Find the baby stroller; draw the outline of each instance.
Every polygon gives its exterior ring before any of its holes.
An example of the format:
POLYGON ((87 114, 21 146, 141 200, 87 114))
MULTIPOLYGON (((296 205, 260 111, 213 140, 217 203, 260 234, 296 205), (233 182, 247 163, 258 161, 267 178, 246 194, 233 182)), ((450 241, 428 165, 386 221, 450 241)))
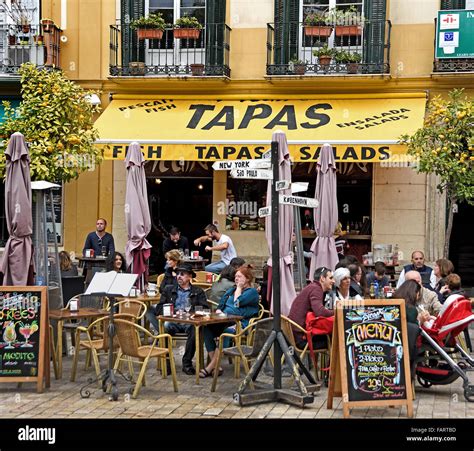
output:
POLYGON ((466 372, 474 370, 474 360, 469 355, 456 341, 456 337, 465 330, 474 319, 470 301, 461 295, 455 294, 447 298, 438 316, 433 323, 429 322, 422 326, 417 343, 417 354, 415 370, 418 382, 424 387, 429 387, 433 385, 448 385, 460 377, 463 379, 464 396, 467 401, 474 402, 474 385, 470 385, 466 372))

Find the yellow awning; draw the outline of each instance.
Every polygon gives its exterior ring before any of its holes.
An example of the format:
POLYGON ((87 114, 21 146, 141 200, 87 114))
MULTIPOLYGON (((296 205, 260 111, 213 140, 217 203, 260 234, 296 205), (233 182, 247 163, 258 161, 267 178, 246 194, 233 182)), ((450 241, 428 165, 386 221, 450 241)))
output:
POLYGON ((282 130, 286 133, 292 157, 295 162, 313 161, 317 160, 321 145, 327 142, 334 146, 337 161, 375 162, 395 160, 406 153, 405 146, 398 144, 400 135, 407 133, 411 134, 423 125, 426 100, 426 93, 411 94, 318 96, 309 97, 304 99, 287 97, 267 99, 250 98, 246 99, 186 98, 167 99, 138 96, 116 96, 95 123, 101 137, 96 143, 104 147, 105 159, 124 159, 128 144, 136 140, 142 145, 145 159, 157 160, 211 161, 233 159, 257 158, 269 148, 272 132, 282 130))

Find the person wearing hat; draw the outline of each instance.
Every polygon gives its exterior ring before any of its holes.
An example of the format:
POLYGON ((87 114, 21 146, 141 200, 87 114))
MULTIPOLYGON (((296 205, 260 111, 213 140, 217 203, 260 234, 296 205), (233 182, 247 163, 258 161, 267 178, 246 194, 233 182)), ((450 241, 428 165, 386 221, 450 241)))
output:
POLYGON ((334 291, 335 293, 335 300, 340 300, 342 301, 351 299, 360 300, 364 299, 359 295, 351 296, 350 290, 351 280, 350 270, 346 268, 339 268, 334 271, 333 275, 335 283, 334 291))
MULTIPOLYGON (((174 311, 185 310, 187 304, 191 306, 190 312, 194 312, 196 306, 200 305, 205 308, 209 308, 205 293, 202 289, 191 284, 192 278, 196 276, 190 263, 182 263, 175 269, 177 281, 176 285, 168 285, 163 289, 159 304, 149 307, 147 310, 146 316, 150 323, 150 327, 153 333, 157 334, 159 328, 158 321, 156 317, 163 314, 163 304, 173 304, 174 311)), ((182 358, 182 368, 183 372, 189 375, 195 374, 195 369, 191 363, 195 353, 195 327, 191 324, 187 324, 164 322, 165 332, 171 335, 178 333, 186 333, 187 337, 184 354, 182 358)))

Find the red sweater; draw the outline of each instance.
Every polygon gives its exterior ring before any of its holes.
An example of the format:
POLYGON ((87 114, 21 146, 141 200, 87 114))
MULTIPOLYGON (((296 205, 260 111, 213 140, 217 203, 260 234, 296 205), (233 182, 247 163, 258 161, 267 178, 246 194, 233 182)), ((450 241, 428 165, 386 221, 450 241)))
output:
POLYGON ((292 304, 289 315, 289 318, 305 329, 306 313, 312 310, 316 316, 329 317, 334 315, 334 311, 326 309, 323 304, 324 298, 324 293, 321 284, 317 281, 314 282, 306 286, 295 299, 292 304))

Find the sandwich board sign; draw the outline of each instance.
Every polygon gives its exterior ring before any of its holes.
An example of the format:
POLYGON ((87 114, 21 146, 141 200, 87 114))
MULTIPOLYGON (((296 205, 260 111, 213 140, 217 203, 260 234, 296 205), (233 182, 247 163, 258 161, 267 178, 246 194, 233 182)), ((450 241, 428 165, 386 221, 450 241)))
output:
POLYGON ((1 286, 0 291, 0 329, 2 333, 0 344, 0 382, 36 382, 38 394, 43 391, 44 386, 50 387, 49 329, 47 288, 39 286, 1 286))
POLYGON ((412 394, 407 328, 405 306, 405 301, 400 299, 390 299, 390 301, 372 300, 338 302, 336 305, 330 368, 330 373, 327 408, 332 410, 334 397, 342 397, 344 418, 349 417, 351 407, 362 407, 396 405, 406 405, 408 418, 413 416, 412 394))

